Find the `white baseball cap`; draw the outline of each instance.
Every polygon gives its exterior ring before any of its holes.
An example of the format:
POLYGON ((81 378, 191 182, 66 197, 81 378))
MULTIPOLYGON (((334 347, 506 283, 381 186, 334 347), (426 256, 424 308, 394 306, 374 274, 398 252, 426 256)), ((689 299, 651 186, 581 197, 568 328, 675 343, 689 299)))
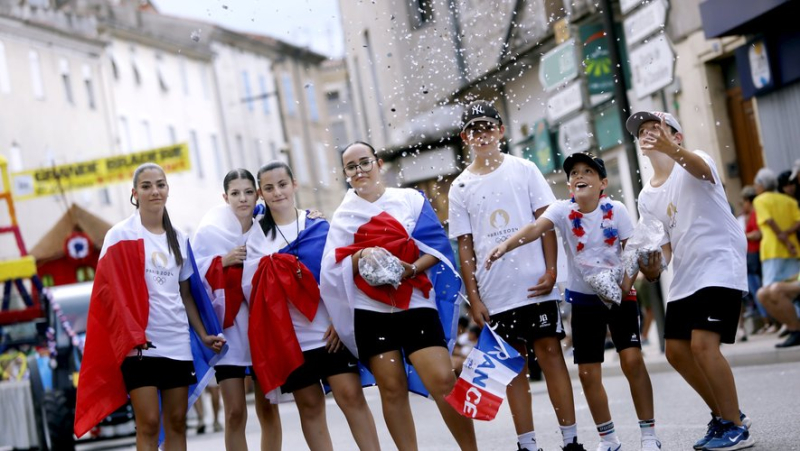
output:
POLYGON ((633 136, 638 138, 639 130, 640 126, 645 122, 651 121, 655 121, 659 122, 663 119, 665 123, 675 129, 677 132, 682 133, 682 128, 678 122, 672 114, 665 112, 653 111, 651 112, 645 111, 635 113, 628 118, 626 122, 626 128, 633 136))

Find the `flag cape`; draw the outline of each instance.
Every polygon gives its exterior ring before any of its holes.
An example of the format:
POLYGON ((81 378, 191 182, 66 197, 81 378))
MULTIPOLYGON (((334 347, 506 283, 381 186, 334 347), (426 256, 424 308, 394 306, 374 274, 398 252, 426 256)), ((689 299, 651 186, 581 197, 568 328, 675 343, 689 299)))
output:
MULTIPOLYGON (((350 259, 336 260, 336 249, 354 245, 356 234, 361 227, 386 211, 376 205, 361 198, 352 189, 347 192, 342 203, 334 214, 322 262, 321 291, 335 328, 343 342, 354 355, 359 356, 355 342, 354 321, 354 305, 356 286, 350 259)), ((459 293, 461 286, 460 278, 456 270, 454 254, 443 228, 430 204, 419 191, 408 189, 387 188, 383 196, 388 196, 387 200, 408 203, 414 211, 420 211, 411 237, 421 253, 433 255, 440 261, 425 272, 430 281, 446 340, 451 351, 455 340, 458 315, 459 293)), ((406 364, 409 390, 424 396, 428 393, 412 366, 406 364)))
POLYGON ((524 358, 513 348, 509 345, 490 328, 486 324, 482 331, 477 345, 470 353, 464 363, 462 372, 453 390, 445 399, 458 412, 462 415, 470 418, 489 421, 495 418, 499 408, 506 396, 506 389, 508 385, 523 369, 525 362, 524 358))
POLYGON ((209 293, 215 311, 224 330, 232 326, 244 300, 244 295, 241 288, 242 266, 223 267, 221 259, 236 247, 244 244, 241 224, 231 209, 230 205, 225 204, 213 208, 204 216, 192 241, 192 246, 201 278, 209 293))
MULTIPOLYGON (((97 268, 88 314, 84 355, 80 371, 74 427, 76 436, 81 437, 111 413, 127 402, 128 398, 121 371, 121 364, 132 349, 146 343, 145 333, 149 314, 149 297, 145 281, 144 249, 143 230, 138 212, 116 225, 106 235, 97 268)), ((189 407, 197 400, 213 373, 211 366, 228 351, 226 346, 219 355, 205 347, 197 334, 193 330, 190 334, 192 354, 198 383, 189 388, 189 407)), ((194 269, 190 282, 192 294, 208 334, 219 334, 221 330, 212 306, 203 286, 188 240, 179 238, 194 269)))

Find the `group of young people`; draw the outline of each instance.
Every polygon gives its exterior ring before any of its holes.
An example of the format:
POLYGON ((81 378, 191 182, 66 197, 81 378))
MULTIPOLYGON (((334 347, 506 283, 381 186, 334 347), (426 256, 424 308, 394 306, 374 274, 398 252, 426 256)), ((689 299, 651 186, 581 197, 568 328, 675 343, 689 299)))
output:
MULTIPOLYGON (((164 428, 164 449, 186 449, 185 420, 190 386, 198 381, 192 364, 193 340, 222 355, 211 359, 224 401, 226 449, 246 449, 245 376, 254 379, 262 450, 281 449, 281 423, 276 403, 291 393, 297 405, 305 438, 311 450, 333 449, 325 415, 325 389, 332 391, 360 450, 380 449, 376 425, 361 388, 377 384, 387 428, 398 450, 418 449, 408 391, 431 396, 460 450, 478 449, 473 423, 444 400, 456 382, 448 348, 453 347, 462 283, 473 319, 481 326, 487 323, 524 357, 532 350, 545 376, 566 451, 580 451, 572 387, 560 343, 564 336, 556 287, 558 250, 554 228, 559 230, 567 252, 569 275, 565 300, 573 304, 574 358, 599 437, 598 451, 619 451, 622 447, 614 427, 601 375, 606 329, 610 329, 640 422, 642 451, 657 450, 652 387, 642 358, 637 303, 630 276, 620 283, 626 299, 610 309, 581 276, 576 259, 589 249, 619 255, 635 229, 624 205, 603 195, 608 182, 603 160, 589 154, 572 154, 563 164, 573 198, 558 202, 535 164, 501 152, 503 120, 491 103, 476 101, 464 112, 461 136, 473 155, 471 164, 453 181, 449 195, 449 238, 458 240, 458 266, 445 230, 426 197, 415 189, 386 187, 381 174, 383 162, 370 144, 355 141, 342 152, 343 173, 351 187, 330 220, 295 205, 296 181, 288 164, 272 161, 253 175, 243 168, 228 172, 223 181, 225 204, 208 211, 192 240, 172 226, 165 206, 169 193, 166 173, 155 164, 144 164, 134 174, 131 200, 137 212, 108 232, 101 256, 89 315, 101 319, 87 330, 86 356, 113 355, 101 370, 80 371, 78 405, 96 402, 92 388, 107 378, 122 380, 136 417, 138 449, 157 449, 160 427, 164 428), (398 258, 403 271, 398 286, 369 284, 364 264, 387 252, 398 258), (201 318, 207 296, 218 325, 201 318), (204 292, 192 291, 189 278, 200 279, 204 292), (260 197, 266 209, 254 215, 260 197), (126 339, 111 338, 121 328, 126 339)), ((744 276, 744 237, 731 214, 713 161, 705 153, 683 150, 680 126, 668 113, 636 113, 627 123, 656 173, 639 198, 640 214, 663 222, 666 233, 662 248, 639 260, 639 268, 648 280, 658 280, 664 259, 673 261, 674 276, 667 312, 667 358, 708 405, 713 415, 706 434, 694 449, 740 449, 752 445, 748 420, 739 410, 732 372, 718 349, 720 342, 733 342, 744 276)), ((538 451, 526 367, 507 388, 519 450, 538 451)), ((90 421, 76 417, 76 430, 91 427, 90 421)))

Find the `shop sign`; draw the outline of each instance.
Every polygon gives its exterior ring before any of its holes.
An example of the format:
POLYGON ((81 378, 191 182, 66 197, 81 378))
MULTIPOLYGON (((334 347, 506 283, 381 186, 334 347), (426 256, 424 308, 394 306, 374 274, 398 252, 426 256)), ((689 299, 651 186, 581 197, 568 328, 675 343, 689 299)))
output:
POLYGON ((582 108, 584 104, 582 84, 581 81, 576 81, 556 93, 549 98, 547 102, 547 119, 552 123, 573 112, 582 108))
POLYGON ((634 44, 642 40, 648 36, 664 28, 666 21, 667 4, 665 0, 655 0, 647 5, 639 9, 624 20, 624 28, 626 41, 629 46, 634 44))
POLYGON ((558 140, 560 152, 564 158, 572 153, 588 151, 591 147, 591 130, 589 114, 584 112, 574 118, 564 122, 559 127, 558 140))
POLYGON ((541 56, 539 68, 539 77, 545 91, 551 91, 571 80, 575 79, 578 75, 578 61, 576 56, 575 39, 570 39, 541 56))
POLYGON ((661 36, 657 39, 648 42, 630 51, 629 55, 632 73, 632 83, 636 97, 640 99, 669 85, 673 81, 674 71, 674 53, 665 36, 661 36))
POLYGON ((615 104, 594 114, 593 121, 597 143, 600 150, 606 150, 624 143, 625 135, 622 126, 619 110, 615 104))
POLYGON ((556 162, 554 156, 552 141, 547 122, 544 118, 534 123, 534 133, 532 146, 526 146, 522 151, 523 157, 536 165, 543 174, 548 174, 556 170, 556 162))
POLYGON ((587 88, 592 105, 599 104, 613 96, 614 84, 614 78, 608 42, 603 26, 599 24, 591 24, 580 27, 579 32, 581 41, 583 45, 583 62, 587 83, 587 88))

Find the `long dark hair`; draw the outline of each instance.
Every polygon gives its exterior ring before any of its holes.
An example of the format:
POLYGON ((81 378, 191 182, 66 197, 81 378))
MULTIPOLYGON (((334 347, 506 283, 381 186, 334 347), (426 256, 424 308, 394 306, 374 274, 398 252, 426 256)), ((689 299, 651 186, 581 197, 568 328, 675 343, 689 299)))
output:
POLYGON ((231 181, 239 179, 245 179, 250 181, 257 192, 258 190, 258 186, 254 177, 251 172, 246 169, 239 168, 230 171, 226 174, 223 180, 223 184, 224 192, 227 194, 229 186, 231 181))
MULTIPOLYGON (((183 265, 183 258, 181 253, 176 231, 171 223, 166 207, 165 206, 162 218, 162 225, 166 232, 169 252, 175 256, 176 265, 179 267, 183 265)), ((164 170, 158 165, 154 163, 144 163, 135 170, 133 177, 133 186, 135 190, 137 188, 138 180, 141 173, 146 170, 154 169, 160 171, 166 177, 164 170)), ((130 203, 138 209, 140 205, 134 200, 133 193, 131 193, 130 203)))
MULTIPOLYGON (((283 168, 293 182, 295 179, 292 171, 288 164, 280 160, 276 160, 268 163, 261 167, 257 173, 258 184, 257 189, 261 192, 260 180, 262 175, 266 172, 281 168, 283 168)), ((269 207, 267 206, 265 201, 266 212, 259 223, 265 235, 271 235, 271 239, 274 240, 277 235, 277 225, 272 215, 269 207)))

